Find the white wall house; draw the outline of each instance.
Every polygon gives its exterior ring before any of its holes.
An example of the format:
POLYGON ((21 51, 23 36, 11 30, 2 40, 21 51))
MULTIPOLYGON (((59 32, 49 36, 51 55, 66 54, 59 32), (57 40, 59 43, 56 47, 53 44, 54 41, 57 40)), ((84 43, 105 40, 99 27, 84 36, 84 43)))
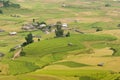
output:
POLYGON ((9 32, 9 35, 16 35, 18 33, 16 32, 9 32))

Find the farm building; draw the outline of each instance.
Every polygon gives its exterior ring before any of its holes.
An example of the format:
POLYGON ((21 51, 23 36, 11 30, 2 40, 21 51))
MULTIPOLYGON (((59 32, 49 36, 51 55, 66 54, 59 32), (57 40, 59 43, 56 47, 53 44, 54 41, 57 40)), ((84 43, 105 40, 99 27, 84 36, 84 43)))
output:
POLYGON ((38 29, 41 29, 46 27, 48 25, 44 24, 40 24, 38 27, 38 29))
POLYGON ((0 2, 0 7, 3 7, 4 6, 2 2, 0 2))
POLYGON ((16 35, 18 33, 16 32, 9 32, 9 35, 16 35))
POLYGON ((16 46, 12 49, 16 49, 14 50, 21 48, 21 45, 18 45, 16 46))
POLYGON ((66 7, 66 4, 64 3, 60 6, 62 7, 66 7))
POLYGON ((24 24, 21 29, 26 30, 34 30, 36 28, 31 24, 24 24))
POLYGON ((0 29, 0 32, 6 32, 4 30, 0 29))
POLYGON ((64 23, 63 22, 62 27, 67 28, 68 26, 68 24, 67 23, 64 23))

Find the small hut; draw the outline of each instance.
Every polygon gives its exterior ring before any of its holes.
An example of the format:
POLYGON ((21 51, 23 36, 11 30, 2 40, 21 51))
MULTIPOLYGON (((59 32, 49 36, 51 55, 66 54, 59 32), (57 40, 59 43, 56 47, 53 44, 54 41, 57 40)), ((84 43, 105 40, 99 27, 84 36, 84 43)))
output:
POLYGON ((18 33, 16 32, 9 32, 9 35, 13 36, 11 35, 16 35, 18 33))
POLYGON ((6 32, 4 30, 0 29, 0 32, 6 32))
POLYGON ((31 24, 24 24, 22 27, 23 30, 34 30, 36 28, 31 24))
POLYGON ((42 29, 46 27, 48 25, 44 24, 41 24, 36 28, 41 29, 42 29))
POLYGON ((104 63, 98 63, 97 66, 104 66, 104 63))

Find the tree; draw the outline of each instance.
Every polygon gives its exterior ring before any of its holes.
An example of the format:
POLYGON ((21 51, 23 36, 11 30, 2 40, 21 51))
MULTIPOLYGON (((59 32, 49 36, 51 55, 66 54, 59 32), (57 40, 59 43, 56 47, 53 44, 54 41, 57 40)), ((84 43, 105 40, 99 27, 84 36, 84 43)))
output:
POLYGON ((0 14, 3 14, 3 12, 4 11, 0 10, 0 14))
POLYGON ((10 0, 0 0, 1 3, 3 3, 3 7, 9 7, 20 8, 21 7, 20 4, 18 4, 10 2, 10 0))
POLYGON ((62 28, 62 23, 61 22, 57 22, 55 26, 56 26, 56 30, 55 31, 56 37, 63 37, 64 33, 64 30, 62 28))
POLYGON ((40 38, 38 38, 38 43, 40 40, 40 38))
POLYGON ((35 19, 33 19, 33 23, 35 23, 35 19))
POLYGON ((30 33, 26 36, 28 37, 25 37, 26 43, 29 44, 34 42, 33 38, 32 33, 30 33))
POLYGON ((120 24, 118 24, 117 27, 120 27, 120 24))
POLYGON ((5 7, 9 7, 10 5, 10 1, 8 0, 7 1, 3 1, 4 8, 5 7))
POLYGON ((67 32, 68 33, 64 36, 69 37, 70 37, 70 32, 67 32))

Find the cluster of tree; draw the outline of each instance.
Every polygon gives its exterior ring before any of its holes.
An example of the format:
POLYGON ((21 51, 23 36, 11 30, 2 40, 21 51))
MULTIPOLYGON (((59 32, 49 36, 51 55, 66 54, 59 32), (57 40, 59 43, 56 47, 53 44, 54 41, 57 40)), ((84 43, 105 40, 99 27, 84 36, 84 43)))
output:
POLYGON ((18 46, 11 48, 10 48, 9 52, 13 52, 18 49, 22 48, 22 50, 20 54, 20 56, 25 56, 25 52, 23 52, 23 47, 28 46, 26 45, 30 44, 34 42, 32 33, 29 33, 25 38, 26 41, 19 46, 18 46))
POLYGON ((20 8, 20 4, 13 3, 8 0, 0 0, 0 3, 3 3, 3 7, 9 7, 20 8))
POLYGON ((56 23, 55 27, 56 25, 56 30, 55 31, 56 37, 65 37, 63 36, 69 37, 70 36, 70 32, 69 32, 66 34, 64 34, 64 30, 62 28, 62 23, 60 21, 56 22, 56 23))
POLYGON ((29 33, 25 38, 26 42, 23 43, 22 46, 23 47, 34 42, 32 33, 29 33))

